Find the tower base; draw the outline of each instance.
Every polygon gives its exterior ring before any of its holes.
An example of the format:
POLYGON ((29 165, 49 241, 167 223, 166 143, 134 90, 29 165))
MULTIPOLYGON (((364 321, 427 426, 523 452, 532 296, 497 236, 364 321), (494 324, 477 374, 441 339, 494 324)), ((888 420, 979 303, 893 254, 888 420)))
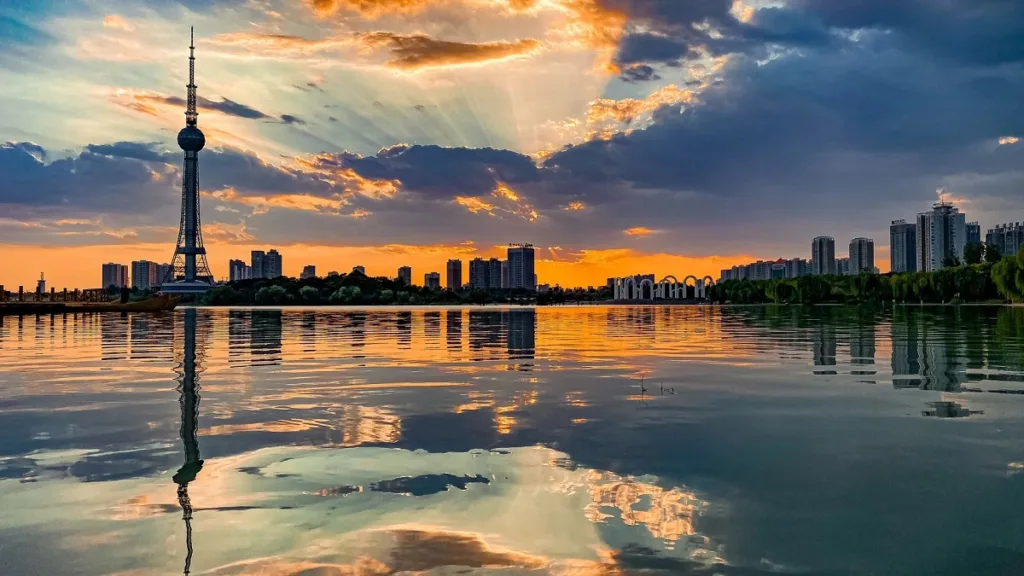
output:
POLYGON ((160 286, 160 292, 166 294, 203 294, 213 288, 210 284, 203 282, 192 282, 178 281, 165 283, 160 286))

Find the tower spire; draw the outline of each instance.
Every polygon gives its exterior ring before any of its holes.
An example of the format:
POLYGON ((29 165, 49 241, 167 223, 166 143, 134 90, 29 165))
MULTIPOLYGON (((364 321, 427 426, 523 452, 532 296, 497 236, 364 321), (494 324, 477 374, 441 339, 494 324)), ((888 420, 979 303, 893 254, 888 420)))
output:
POLYGON ((185 113, 186 119, 186 124, 194 127, 197 123, 196 94, 196 86, 194 82, 195 64, 194 47, 194 27, 190 27, 190 45, 189 68, 189 83, 187 86, 187 108, 185 113))

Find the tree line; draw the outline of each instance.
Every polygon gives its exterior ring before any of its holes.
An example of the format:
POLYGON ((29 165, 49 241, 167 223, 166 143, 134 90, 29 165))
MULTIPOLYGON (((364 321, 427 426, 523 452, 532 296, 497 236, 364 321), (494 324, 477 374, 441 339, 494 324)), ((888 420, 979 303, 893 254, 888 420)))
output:
POLYGON ((611 299, 611 292, 605 288, 598 290, 565 290, 558 288, 540 294, 524 289, 485 290, 465 288, 457 290, 441 289, 407 285, 395 279, 369 277, 359 272, 353 272, 345 275, 299 279, 284 277, 235 281, 212 289, 199 299, 199 304, 215 306, 237 305, 243 306, 322 305, 434 305, 489 304, 494 303, 543 305, 590 302, 611 299))
POLYGON ((724 281, 709 289, 709 300, 720 303, 753 304, 764 303, 787 304, 860 304, 890 302, 905 303, 1024 302, 1024 248, 1017 255, 1002 257, 994 247, 977 249, 982 245, 973 244, 964 250, 964 263, 952 261, 948 267, 932 272, 896 273, 883 275, 867 273, 850 276, 813 276, 755 281, 745 280, 724 281))

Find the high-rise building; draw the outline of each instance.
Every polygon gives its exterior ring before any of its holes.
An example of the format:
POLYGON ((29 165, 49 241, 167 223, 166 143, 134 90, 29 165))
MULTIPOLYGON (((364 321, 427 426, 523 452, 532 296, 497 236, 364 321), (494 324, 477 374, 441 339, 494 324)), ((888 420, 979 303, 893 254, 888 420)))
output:
POLYGON ((918 271, 934 271, 943 269, 949 260, 963 261, 963 249, 966 244, 966 216, 951 204, 940 202, 934 205, 932 211, 919 214, 917 218, 916 248, 918 271))
POLYGON ((820 236, 815 238, 812 242, 811 264, 812 274, 817 275, 833 275, 837 274, 837 267, 835 255, 835 242, 833 237, 820 236))
POLYGON ((229 262, 229 281, 233 282, 250 279, 253 277, 252 272, 252 268, 245 263, 244 261, 236 259, 231 259, 229 262))
POLYGON ((260 250, 253 250, 251 253, 251 269, 250 273, 252 279, 260 279, 267 278, 265 267, 266 255, 264 251, 260 250))
MULTIPOLYGON (((150 281, 146 287, 167 283, 162 288, 164 292, 181 293, 202 293, 209 289, 213 282, 202 237, 200 217, 200 197, 198 171, 199 153, 205 146, 205 136, 197 125, 197 100, 195 80, 194 36, 190 39, 189 74, 185 112, 186 126, 177 134, 177 143, 184 152, 182 200, 179 233, 171 263, 172 268, 167 277, 150 281)), ((152 275, 156 274, 155 266, 152 275)))
POLYGON ((366 275, 365 267, 361 265, 357 265, 352 267, 352 272, 358 272, 364 275, 366 275))
POLYGON ((266 277, 271 279, 283 276, 283 258, 275 249, 271 249, 267 253, 264 264, 264 270, 266 277))
POLYGON ((536 288, 535 263, 535 256, 533 244, 510 244, 507 251, 508 268, 510 277, 509 287, 513 289, 526 289, 534 292, 536 288))
POLYGON ((987 231, 986 236, 986 245, 996 247, 1002 256, 1015 255, 1024 247, 1024 223, 1008 223, 998 225, 994 228, 987 231))
POLYGON ((875 270, 874 259, 874 244, 872 239, 864 238, 854 238, 849 245, 849 273, 853 275, 858 275, 864 272, 871 273, 875 270))
POLYGON ((982 242, 981 237, 981 227, 979 222, 972 222, 970 223, 966 223, 965 228, 966 240, 966 244, 979 244, 982 242))
POLYGON ((398 269, 398 280, 407 286, 412 286, 412 268, 409 266, 403 266, 398 269))
POLYGON ((316 278, 316 269, 315 265, 305 265, 300 275, 300 279, 307 279, 316 278))
POLYGON ((908 223, 904 220, 896 220, 891 222, 890 231, 890 270, 894 273, 911 273, 917 271, 916 239, 917 231, 916 224, 908 223))
POLYGON ((836 259, 836 274, 842 276, 850 275, 851 271, 851 265, 850 258, 840 258, 836 259))
POLYGON ((424 287, 432 289, 440 289, 440 274, 437 272, 429 272, 424 275, 424 287))
POLYGON ((38 281, 37 282, 36 293, 40 295, 46 293, 46 283, 45 278, 42 272, 38 281))
POLYGON ((811 266, 809 261, 801 258, 794 258, 786 261, 786 266, 787 278, 796 278, 809 275, 811 274, 811 266))
POLYGON ((160 286, 157 277, 157 263, 144 260, 142 261, 133 261, 131 265, 131 285, 133 289, 147 290, 151 288, 160 286))
POLYGON ((164 264, 158 264, 157 267, 156 277, 158 283, 162 283, 167 278, 174 279, 174 273, 172 264, 162 263, 164 264))
POLYGON ((489 286, 490 281, 489 274, 490 266, 488 261, 481 258, 475 258, 469 262, 469 284, 472 289, 482 289, 486 290, 489 286))
POLYGON ((502 288, 502 261, 497 258, 491 258, 488 262, 488 284, 487 288, 493 290, 497 290, 502 288))
POLYGON ((509 289, 511 286, 511 278, 509 270, 509 261, 505 260, 501 262, 501 285, 502 289, 509 289))
POLYGON ((327 278, 332 278, 339 277, 340 273, 336 271, 329 271, 327 274, 327 278))
POLYGON ((786 261, 781 258, 772 263, 771 272, 771 279, 782 279, 787 277, 787 268, 786 261))
POLYGON ((107 263, 102 265, 102 288, 108 288, 112 286, 118 288, 127 287, 129 279, 128 270, 128 266, 115 263, 107 263))
POLYGON ((447 282, 446 287, 450 290, 456 290, 462 288, 462 262, 458 259, 451 259, 447 261, 446 271, 447 273, 446 278, 447 282))

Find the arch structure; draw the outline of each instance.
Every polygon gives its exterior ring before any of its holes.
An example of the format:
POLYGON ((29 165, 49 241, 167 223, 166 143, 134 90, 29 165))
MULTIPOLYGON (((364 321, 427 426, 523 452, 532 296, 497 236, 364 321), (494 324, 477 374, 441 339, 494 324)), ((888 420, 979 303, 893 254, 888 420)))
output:
POLYGON ((648 278, 637 279, 637 277, 631 276, 613 279, 613 299, 618 300, 683 300, 688 298, 688 288, 692 288, 695 299, 702 300, 707 298, 707 290, 714 284, 714 280, 709 276, 701 278, 691 275, 686 276, 681 283, 674 275, 668 275, 659 282, 655 283, 648 278), (645 289, 649 296, 645 298, 645 289))

